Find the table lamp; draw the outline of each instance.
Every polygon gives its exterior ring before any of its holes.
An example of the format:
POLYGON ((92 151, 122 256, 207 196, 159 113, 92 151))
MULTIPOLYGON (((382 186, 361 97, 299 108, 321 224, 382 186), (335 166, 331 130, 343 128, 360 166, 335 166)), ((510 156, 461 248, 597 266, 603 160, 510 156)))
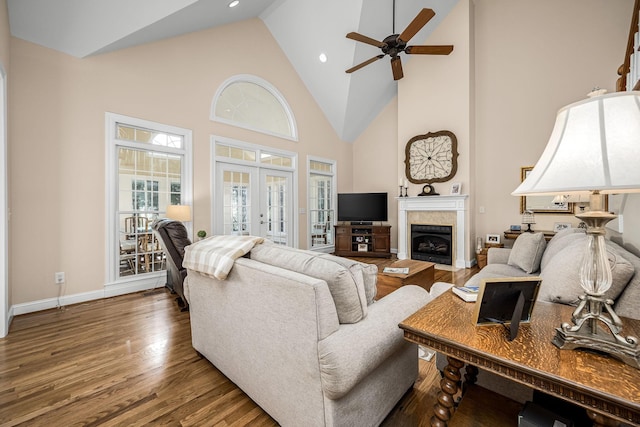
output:
POLYGON ((190 206, 186 205, 167 205, 166 216, 167 218, 178 221, 185 222, 191 221, 191 210, 190 206))
POLYGON ((522 224, 526 224, 528 228, 523 232, 530 232, 532 233, 533 231, 531 227, 532 224, 535 224, 535 217, 533 212, 528 210, 523 213, 522 220, 522 224))
POLYGON ((622 321, 614 312, 611 299, 605 298, 604 294, 611 286, 612 276, 605 245, 605 224, 617 216, 603 210, 605 194, 640 192, 640 92, 635 91, 607 94, 602 89, 590 93, 588 99, 569 105, 559 110, 549 141, 536 165, 525 180, 512 194, 517 196, 532 195, 571 195, 590 194, 590 210, 575 215, 587 225, 588 244, 579 274, 581 285, 585 292, 572 315, 573 325, 564 322, 556 331, 553 343, 560 348, 588 348, 609 354, 632 366, 640 367, 640 351, 637 338, 632 336, 621 337, 622 321))

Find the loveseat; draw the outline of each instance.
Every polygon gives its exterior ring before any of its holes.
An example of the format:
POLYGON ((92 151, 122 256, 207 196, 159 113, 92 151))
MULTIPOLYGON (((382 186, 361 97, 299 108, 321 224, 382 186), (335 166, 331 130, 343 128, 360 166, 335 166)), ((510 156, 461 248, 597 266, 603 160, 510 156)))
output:
MULTIPOLYGON (((587 236, 584 229, 570 228, 559 232, 547 243, 542 233, 523 233, 516 240, 512 248, 489 248, 487 255, 487 265, 479 272, 466 282, 464 286, 478 286, 484 278, 538 276, 543 279, 536 299, 562 304, 577 305, 579 295, 585 294, 579 282, 579 270, 587 244, 587 236)), ((612 270, 612 285, 605 295, 615 301, 614 310, 618 315, 629 318, 640 319, 640 258, 607 238, 606 243, 608 259, 612 270)), ((481 369, 478 375, 478 385, 504 395, 522 403, 532 399, 533 391, 529 388, 481 369)), ((441 370, 447 365, 446 358, 441 354, 437 354, 437 366, 441 370)))
MULTIPOLYGON (((578 305, 578 297, 585 293, 580 285, 579 274, 582 258, 587 246, 587 236, 584 230, 579 228, 571 228, 558 232, 547 244, 542 233, 523 233, 516 240, 512 248, 490 248, 487 257, 487 266, 467 281, 466 285, 479 285, 483 278, 534 276, 539 276, 543 279, 538 295, 538 300, 574 305, 578 305)), ((612 241, 606 239, 607 254, 612 271, 612 285, 605 295, 615 301, 614 310, 620 316, 640 319, 640 258, 612 241)))
POLYGON ((379 424, 416 380, 418 373, 418 355, 417 346, 404 340, 398 324, 433 299, 428 292, 417 286, 405 286, 374 302, 378 267, 330 255, 295 249, 266 242, 257 245, 245 256, 237 259, 225 280, 219 280, 189 268, 184 288, 190 307, 193 347, 283 426, 373 426, 379 424))

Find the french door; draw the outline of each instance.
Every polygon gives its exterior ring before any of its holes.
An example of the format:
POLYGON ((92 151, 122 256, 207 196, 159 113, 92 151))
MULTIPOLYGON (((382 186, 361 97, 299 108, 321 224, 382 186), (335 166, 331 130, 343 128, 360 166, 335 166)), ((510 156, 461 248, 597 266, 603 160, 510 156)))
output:
POLYGON ((265 237, 279 244, 290 246, 294 245, 293 196, 293 172, 262 167, 241 165, 222 162, 216 162, 214 217, 214 234, 234 235, 251 235, 265 237))

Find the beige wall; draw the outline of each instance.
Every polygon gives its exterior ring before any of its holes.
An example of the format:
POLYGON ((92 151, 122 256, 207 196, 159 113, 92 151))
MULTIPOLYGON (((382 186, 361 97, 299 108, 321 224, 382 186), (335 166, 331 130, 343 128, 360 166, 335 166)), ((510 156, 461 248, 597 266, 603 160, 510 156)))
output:
MULTIPOLYGON (((313 155, 337 160, 341 188, 351 186, 352 146, 339 139, 262 21, 256 19, 224 27, 190 34, 156 43, 83 59, 79 59, 17 39, 12 39, 12 84, 10 89, 12 186, 11 267, 12 304, 57 297, 58 289, 53 280, 55 271, 65 271, 67 282, 62 291, 68 295, 104 289, 105 276, 105 111, 187 128, 193 130, 194 189, 194 230, 204 229, 210 232, 210 135, 216 135, 297 152, 300 162, 298 186, 300 207, 306 207, 306 155, 313 155), (254 74, 270 82, 283 94, 295 114, 300 138, 295 142, 209 121, 210 104, 215 91, 226 79, 235 74, 254 74), (220 39, 234 40, 234 48, 220 51, 220 39)), ((300 215, 300 247, 306 247, 306 215, 300 215)))
MULTIPOLYGON (((404 62, 405 78, 399 82, 399 97, 390 103, 353 145, 341 142, 261 21, 253 20, 81 60, 16 39, 11 39, 11 63, 9 93, 10 182, 12 218, 10 232, 12 305, 57 296, 58 288, 52 283, 55 270, 67 272, 66 295, 101 290, 105 279, 104 113, 108 111, 192 129, 194 140, 194 229, 210 229, 210 160, 209 137, 213 134, 298 152, 300 156, 300 207, 306 207, 306 155, 311 155, 338 160, 338 191, 388 191, 390 196, 390 223, 397 228, 395 195, 403 167, 405 143, 414 135, 444 129, 452 130, 459 138, 459 169, 455 180, 463 183, 463 193, 472 194, 471 228, 479 235, 499 232, 520 221, 518 198, 509 195, 519 182, 519 167, 534 164, 547 142, 557 109, 581 98, 595 85, 613 90, 617 69, 623 57, 633 0, 539 0, 501 0, 483 1, 461 0, 427 42, 456 45, 453 53, 446 57, 417 57, 404 62), (300 139, 297 143, 208 121, 211 98, 224 79, 239 73, 255 74, 272 83, 284 95, 297 118, 300 139), (236 48, 219 52, 220 39, 233 39, 236 48)), ((625 230, 629 230, 640 209, 637 196, 630 196, 625 210, 625 230)), ((566 216, 538 216, 537 229, 551 228, 555 221, 566 221, 566 216)), ((305 248, 306 216, 300 215, 300 246, 305 248)), ((640 247, 639 231, 625 231, 623 237, 640 247)), ((5 61, 9 45, 0 33, 0 60, 5 61)), ((435 184, 439 193, 448 194, 451 183, 435 184)), ((422 186, 412 185, 408 193, 416 195, 422 186)), ((397 232, 392 234, 392 247, 397 247, 397 232)))
POLYGON ((388 208, 389 222, 392 226, 391 233, 391 248, 397 248, 397 233, 395 229, 397 225, 397 202, 395 198, 399 193, 399 174, 397 170, 397 152, 396 147, 398 131, 398 98, 394 97, 391 102, 387 105, 373 121, 371 125, 353 142, 353 169, 351 173, 353 181, 353 191, 366 192, 388 192, 388 208))
MULTIPOLYGON (((490 233, 501 233, 511 225, 520 223, 519 198, 510 195, 520 181, 520 167, 534 165, 547 143, 558 108, 584 98, 595 85, 614 91, 617 70, 623 59, 634 0, 581 0, 553 1, 498 0, 486 1, 461 0, 425 44, 455 44, 454 52, 446 57, 417 57, 403 63, 405 76, 398 84, 398 126, 396 173, 384 173, 385 179, 395 183, 404 172, 404 149, 407 141, 414 135, 445 129, 456 133, 459 144, 458 173, 450 182, 433 184, 440 194, 449 194, 451 182, 463 182, 462 192, 471 195, 470 227, 472 238, 490 233)), ((640 248, 639 195, 629 195, 624 212, 624 241, 640 248)), ((368 170, 384 171, 392 159, 380 155, 377 167, 374 159, 354 156, 354 174, 365 177, 368 170)), ((554 222, 579 222, 571 215, 536 215, 536 229, 552 229, 554 222)), ((392 117, 381 115, 373 126, 393 129, 392 117)), ((416 195, 422 185, 410 185, 409 194, 416 195)), ((366 142, 359 139, 354 147, 365 151, 357 146, 366 142)), ((392 239, 392 247, 397 247, 397 239, 392 239)))
MULTIPOLYGON (((544 0, 533 2, 521 0, 476 1, 476 80, 477 84, 476 111, 477 116, 476 197, 477 230, 479 234, 500 233, 510 225, 520 223, 519 198, 509 195, 520 182, 520 166, 533 166, 540 156, 550 136, 557 110, 566 105, 586 98, 586 94, 595 86, 614 91, 618 68, 623 61, 633 5, 633 0, 572 0, 564 1, 544 0), (486 213, 478 214, 479 207, 484 207, 486 213)), ((578 222, 572 215, 537 215, 535 229, 552 229, 554 222, 578 222)))
MULTIPOLYGON (((461 193, 469 195, 474 194, 471 184, 471 168, 473 157, 474 135, 472 126, 474 114, 473 105, 472 53, 473 3, 469 0, 460 0, 438 28, 430 36, 424 43, 433 45, 448 44, 454 45, 454 51, 449 56, 420 56, 412 57, 405 67, 405 76, 398 84, 398 166, 399 174, 405 176, 405 150, 407 142, 414 136, 444 130, 452 131, 456 136, 458 144, 457 173, 451 180, 443 183, 433 183, 434 187, 439 194, 448 195, 451 191, 451 183, 458 182, 462 184, 461 193)), ((408 195, 415 196, 421 192, 424 184, 413 184, 409 183, 408 195)), ((467 214, 465 227, 473 233, 473 224, 467 214)), ((466 246, 468 253, 473 246, 469 241, 466 246)), ((473 206, 473 196, 469 201, 469 205, 473 206)), ((471 258, 467 252, 465 259, 471 258)))

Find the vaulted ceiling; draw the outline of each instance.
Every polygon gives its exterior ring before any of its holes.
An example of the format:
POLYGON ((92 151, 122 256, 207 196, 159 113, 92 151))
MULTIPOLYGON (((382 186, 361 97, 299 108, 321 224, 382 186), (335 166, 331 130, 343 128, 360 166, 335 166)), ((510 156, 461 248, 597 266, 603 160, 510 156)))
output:
MULTIPOLYGON (((7 0, 11 35, 80 58, 126 48, 175 36, 257 17, 264 22, 339 136, 346 141, 353 142, 397 93, 397 83, 393 80, 388 58, 373 63, 351 74, 346 74, 345 70, 380 53, 378 48, 344 38, 348 32, 354 31, 380 41, 392 33, 394 0, 243 0, 235 7, 228 7, 228 0, 7 0), (323 64, 318 58, 321 53, 326 53, 327 61, 323 64)), ((397 2, 395 14, 395 32, 400 33, 423 7, 435 10, 436 16, 412 38, 411 44, 422 44, 459 0, 403 0, 397 2)), ((403 55, 403 61, 420 61, 420 57, 403 55)))

